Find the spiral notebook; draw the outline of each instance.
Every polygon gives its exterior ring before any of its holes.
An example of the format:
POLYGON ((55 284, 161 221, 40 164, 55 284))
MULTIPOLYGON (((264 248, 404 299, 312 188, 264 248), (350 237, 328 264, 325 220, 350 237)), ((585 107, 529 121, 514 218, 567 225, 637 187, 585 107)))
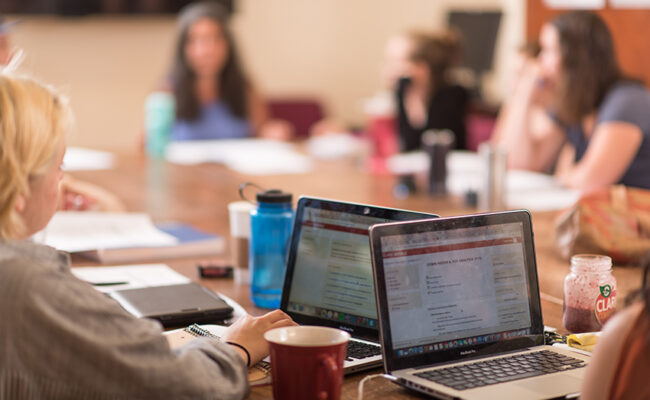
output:
MULTIPOLYGON (((219 339, 227 327, 218 325, 205 325, 201 326, 194 324, 179 330, 167 332, 165 334, 171 348, 175 349, 198 337, 210 337, 219 339)), ((263 360, 249 368, 248 377, 250 386, 257 386, 271 383, 270 368, 270 364, 267 360, 263 360)))

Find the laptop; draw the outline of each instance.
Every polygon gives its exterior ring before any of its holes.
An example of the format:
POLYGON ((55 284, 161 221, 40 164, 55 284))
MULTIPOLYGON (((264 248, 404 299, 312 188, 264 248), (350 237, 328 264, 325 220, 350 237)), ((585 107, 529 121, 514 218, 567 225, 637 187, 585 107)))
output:
POLYGON ((181 284, 118 290, 110 292, 110 296, 119 302, 122 307, 132 314, 140 318, 149 318, 158 320, 166 328, 172 327, 185 326, 195 323, 222 323, 232 316, 233 310, 224 300, 206 288, 195 282, 181 284))
POLYGON ((281 309, 301 325, 315 325, 339 328, 350 333, 352 338, 348 346, 347 358, 344 364, 344 372, 349 373, 381 366, 381 353, 368 234, 368 229, 371 224, 436 217, 431 214, 307 197, 301 197, 298 202, 287 260, 287 267, 281 299, 281 309))
POLYGON ((495 213, 376 225, 369 229, 385 371, 399 384, 433 396, 448 399, 525 399, 578 397, 588 356, 544 345, 543 324, 530 214, 526 211, 510 211, 495 213))

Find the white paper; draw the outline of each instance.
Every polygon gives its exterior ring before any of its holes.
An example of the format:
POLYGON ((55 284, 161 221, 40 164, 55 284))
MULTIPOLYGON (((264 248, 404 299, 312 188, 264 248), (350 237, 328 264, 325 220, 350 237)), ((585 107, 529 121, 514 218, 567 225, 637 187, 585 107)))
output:
MULTIPOLYGON (((579 192, 562 186, 551 175, 521 170, 508 170, 506 180, 506 203, 508 208, 522 208, 534 211, 542 211, 559 210, 567 208, 574 204, 579 198, 579 192)), ((447 159, 447 188, 450 193, 462 197, 469 189, 480 193, 484 171, 483 162, 477 153, 465 151, 451 151, 447 159)), ((424 152, 412 152, 391 157, 386 165, 393 174, 413 174, 428 173, 430 161, 428 155, 424 152)))
POLYGON ((506 202, 509 208, 521 208, 533 211, 549 211, 560 210, 568 208, 575 204, 579 198, 579 194, 572 190, 560 188, 552 189, 541 189, 534 191, 507 193, 506 202))
POLYGON ((252 175, 268 175, 306 173, 312 170, 312 163, 308 156, 298 153, 294 144, 264 139, 235 139, 231 140, 216 140, 171 142, 166 149, 166 159, 173 163, 190 165, 211 162, 220 163, 237 172, 252 175))
POLYGON ((430 163, 428 155, 422 151, 415 152, 403 153, 389 157, 386 164, 389 171, 394 174, 398 175, 415 174, 428 171, 430 163))
POLYGON ((572 351, 579 354, 587 356, 591 356, 594 354, 591 352, 587 351, 568 346, 567 344, 563 343, 554 343, 552 346, 566 350, 572 351))
POLYGON ((94 286, 99 291, 107 293, 116 290, 141 288, 155 286, 162 286, 189 283, 190 279, 175 271, 165 264, 144 264, 142 265, 114 266, 100 267, 77 267, 71 268, 72 273, 80 279, 96 285, 94 286), (120 282, 128 282, 124 284, 114 285, 97 285, 98 284, 117 283, 120 282))
POLYGON ((76 147, 67 147, 62 168, 66 171, 87 170, 99 170, 112 169, 115 162, 115 158, 113 154, 107 152, 84 148, 76 147))
POLYGON ((576 203, 580 195, 578 191, 563 187, 550 175, 526 171, 516 170, 508 171, 507 178, 506 203, 510 208, 524 208, 533 211, 548 211, 565 209, 576 203))
POLYGON ((331 160, 352 156, 363 153, 365 147, 363 141, 351 134, 342 132, 343 133, 332 133, 310 138, 307 142, 307 150, 309 154, 317 158, 331 160))
POLYGON ((609 0, 609 3, 612 8, 622 8, 637 9, 650 8, 650 0, 609 0))
POLYGON ((471 190, 476 192, 480 192, 482 185, 483 171, 483 162, 477 153, 466 151, 452 151, 447 158, 447 163, 448 177, 446 182, 449 192, 462 197, 467 191, 471 190))
POLYGON ((563 9, 594 9, 603 8, 605 5, 605 0, 544 0, 545 5, 550 8, 563 9))
POLYGON ((395 112, 395 97, 393 92, 389 90, 385 90, 377 93, 372 97, 362 100, 362 107, 365 114, 369 116, 379 117, 386 116, 392 116, 395 112))
POLYGON ((172 246, 178 244, 178 239, 156 228, 148 215, 140 213, 73 212, 57 212, 44 230, 33 237, 34 241, 68 252, 74 252, 103 249, 138 247, 151 247, 172 246))

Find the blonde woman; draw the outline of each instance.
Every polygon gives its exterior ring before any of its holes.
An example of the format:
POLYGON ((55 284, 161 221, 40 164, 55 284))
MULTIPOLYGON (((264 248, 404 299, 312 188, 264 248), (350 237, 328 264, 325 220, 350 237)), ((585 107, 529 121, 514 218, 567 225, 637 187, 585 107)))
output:
POLYGON ((240 399, 248 392, 246 365, 262 359, 269 352, 262 336, 267 329, 294 324, 284 313, 275 311, 257 319, 246 315, 229 329, 225 339, 235 345, 202 338, 174 351, 170 349, 158 323, 133 317, 121 309, 119 305, 71 275, 68 257, 51 248, 34 244, 25 239, 46 225, 56 210, 62 173, 60 169, 65 150, 65 136, 71 125, 71 115, 66 101, 54 91, 27 78, 11 76, 0 72, 0 211, 0 314, 4 318, 0 328, 0 397, 28 399, 189 398, 240 399))

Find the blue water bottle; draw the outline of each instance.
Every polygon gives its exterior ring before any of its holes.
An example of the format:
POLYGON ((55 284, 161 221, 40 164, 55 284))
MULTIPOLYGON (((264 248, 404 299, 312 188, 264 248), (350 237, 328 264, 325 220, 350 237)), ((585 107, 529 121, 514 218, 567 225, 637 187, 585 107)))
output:
POLYGON ((250 216, 251 224, 251 234, 249 252, 249 267, 251 275, 251 295, 253 303, 258 307, 267 308, 280 308, 282 288, 286 269, 286 261, 294 214, 292 207, 292 195, 278 190, 268 190, 257 193, 256 197, 258 205, 256 209, 251 210, 250 216))

